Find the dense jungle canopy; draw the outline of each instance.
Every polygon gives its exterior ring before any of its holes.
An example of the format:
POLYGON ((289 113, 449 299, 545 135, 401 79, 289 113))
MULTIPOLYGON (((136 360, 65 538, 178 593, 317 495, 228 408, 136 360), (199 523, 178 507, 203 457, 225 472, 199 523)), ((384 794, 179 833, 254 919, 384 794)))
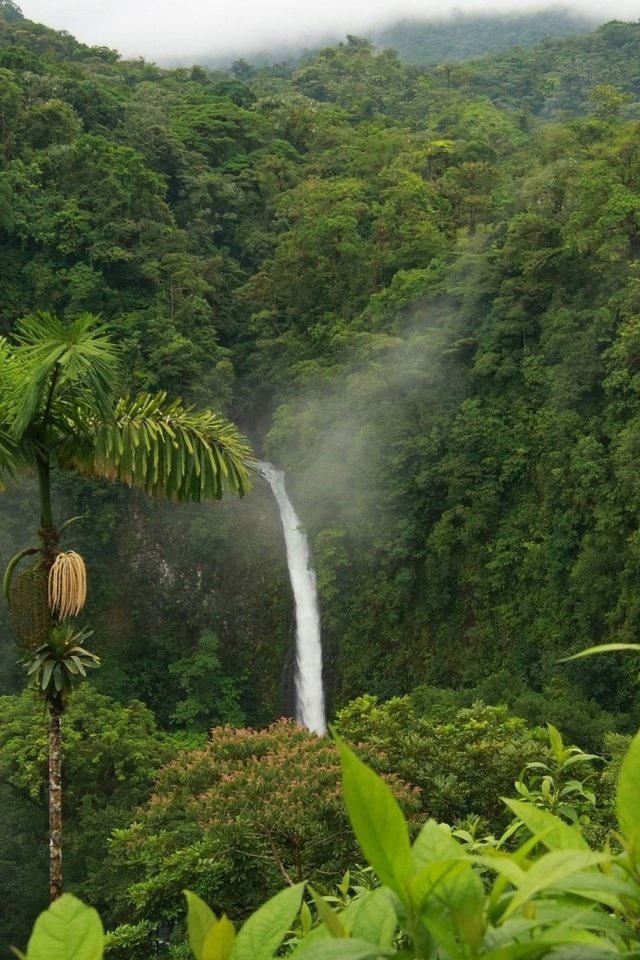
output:
MULTIPOLYGON (((613 22, 591 33, 466 63, 419 69, 355 36, 312 57, 293 72, 239 63, 227 74, 122 61, 113 50, 83 47, 71 37, 12 15, 0 20, 1 117, 0 224, 0 331, 9 335, 18 317, 41 308, 71 317, 85 310, 100 314, 124 350, 128 391, 166 389, 230 415, 265 454, 287 469, 317 564, 324 621, 329 695, 334 708, 360 692, 395 695, 422 683, 469 687, 502 670, 532 692, 568 685, 608 710, 626 714, 633 706, 633 688, 610 667, 557 668, 558 657, 594 641, 631 639, 637 625, 637 327, 639 26, 613 22)), ((284 710, 282 674, 290 643, 291 606, 273 504, 261 488, 246 503, 180 510, 148 502, 126 490, 60 478, 56 496, 72 512, 89 514, 80 535, 92 570, 92 611, 105 665, 99 683, 115 697, 139 696, 170 726, 236 718, 262 724, 284 710), (207 663, 207 693, 196 690, 207 663)), ((2 497, 2 559, 20 547, 35 507, 29 489, 22 484, 2 497)), ((5 625, 2 682, 5 693, 19 685, 5 625)))
MULTIPOLYGON (((600 747, 605 731, 636 729, 640 705, 630 666, 614 658, 559 665, 559 659, 592 643, 637 640, 640 606, 640 24, 612 22, 584 35, 552 39, 467 61, 409 65, 394 52, 353 36, 292 66, 164 69, 29 22, 6 0, 0 4, 0 333, 10 337, 18 318, 40 309, 71 319, 87 311, 101 316, 122 351, 127 392, 166 390, 230 417, 251 440, 256 452, 283 467, 310 540, 318 577, 330 713, 364 693, 382 698, 445 690, 453 710, 504 700, 517 715, 534 722, 553 721, 584 747, 600 747)), ((73 534, 90 570, 89 619, 104 666, 94 680, 100 695, 143 711, 145 737, 158 725, 151 767, 171 754, 164 736, 194 743, 213 724, 265 726, 291 710, 292 607, 276 507, 261 481, 243 502, 175 506, 108 483, 54 476, 56 505, 63 515, 84 515, 73 534)), ((10 484, 0 499, 0 567, 25 544, 25 531, 37 530, 35 485, 10 484)), ((20 716, 22 679, 5 609, 0 610, 0 690, 5 710, 20 716)), ((152 774, 145 769, 121 803, 136 806, 152 774)), ((1 856, 13 864, 21 839, 9 827, 1 856)), ((116 806, 109 826, 127 823, 116 806)), ((14 788, 35 794, 17 775, 14 788)))

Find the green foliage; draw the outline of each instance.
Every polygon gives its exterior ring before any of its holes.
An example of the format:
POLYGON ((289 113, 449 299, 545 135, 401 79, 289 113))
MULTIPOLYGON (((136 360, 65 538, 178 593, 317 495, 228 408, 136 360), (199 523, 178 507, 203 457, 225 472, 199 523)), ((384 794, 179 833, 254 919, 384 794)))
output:
MULTIPOLYGON (((104 894, 117 902, 116 916, 125 916, 128 922, 142 919, 159 922, 163 916, 175 918, 176 896, 185 885, 230 917, 243 917, 286 881, 294 885, 307 878, 324 886, 340 879, 357 852, 340 799, 340 770, 338 754, 333 745, 288 721, 280 721, 261 732, 223 727, 215 728, 205 749, 186 751, 159 773, 154 796, 136 815, 136 820, 127 830, 119 830, 112 841, 109 871, 104 878, 104 894)), ((390 781, 406 810, 414 814, 417 806, 413 792, 392 776, 390 781)))
MULTIPOLYGON (((63 816, 65 827, 65 872, 69 888, 78 891, 106 912, 105 892, 99 879, 107 857, 108 839, 113 829, 127 826, 137 805, 149 796, 156 770, 175 753, 176 747, 157 728, 152 714, 140 701, 123 706, 95 691, 91 685, 83 685, 71 696, 63 721, 65 752, 65 783, 63 816)), ((0 780, 2 784, 3 828, 0 832, 0 898, 5 906, 4 924, 6 938, 16 943, 42 906, 46 897, 46 810, 47 726, 41 702, 29 689, 19 696, 0 697, 0 780)))
POLYGON ((104 935, 101 921, 96 911, 87 907, 70 894, 63 894, 37 920, 27 947, 27 960, 102 960, 104 935))
MULTIPOLYGON (((195 412, 180 400, 169 401, 165 392, 117 400, 115 394, 119 352, 94 317, 86 313, 68 325, 50 314, 38 313, 23 319, 16 327, 14 348, 8 350, 0 400, 0 428, 24 447, 24 455, 47 465, 52 454, 64 468, 72 467, 142 487, 147 493, 163 494, 177 500, 221 497, 224 490, 243 494, 249 485, 247 465, 249 450, 231 424, 209 411, 195 412)), ((43 526, 53 527, 49 503, 43 506, 43 526)))
MULTIPOLYGON (((79 480, 57 466, 132 478, 153 492, 176 464, 190 496, 221 492, 205 445, 205 471, 181 469, 190 428, 207 428, 188 407, 213 405, 240 420, 260 450, 286 469, 312 546, 322 605, 328 702, 332 713, 366 691, 386 701, 426 687, 443 689, 436 715, 424 716, 423 773, 410 763, 408 738, 398 735, 398 760, 444 818, 499 815, 495 799, 537 754, 524 732, 486 713, 476 738, 469 715, 457 718, 468 743, 446 727, 476 700, 501 703, 534 724, 552 723, 573 743, 598 752, 607 730, 631 731, 638 720, 638 691, 619 661, 557 663, 587 645, 635 643, 638 631, 639 285, 638 26, 614 21, 585 36, 547 40, 528 50, 535 31, 565 32, 571 17, 500 19, 501 44, 518 23, 520 48, 461 65, 450 62, 439 30, 472 30, 475 49, 486 40, 485 26, 473 19, 432 28, 440 68, 416 68, 354 36, 289 68, 236 64, 229 74, 129 62, 15 15, 5 2, 0 21, 0 351, 0 396, 25 313, 59 331, 55 351, 35 359, 27 343, 18 348, 34 376, 21 383, 22 413, 0 404, 0 473, 12 490, 3 495, 0 547, 5 562, 24 548, 23 529, 36 529, 15 431, 46 409, 46 371, 70 348, 62 407, 48 431, 54 446, 52 512, 89 515, 76 532, 91 573, 90 613, 105 664, 97 683, 123 700, 144 697, 165 727, 183 727, 194 738, 219 721, 265 725, 289 709, 292 612, 279 532, 266 493, 255 491, 245 515, 224 503, 213 518, 195 506, 180 515, 102 482, 79 480), (100 431, 83 404, 98 340, 108 336, 120 358, 119 392, 137 398, 120 406, 121 419, 100 431), (175 412, 178 445, 145 456, 146 444, 172 439, 164 391, 185 397, 175 412), (96 440, 115 463, 96 462, 96 440), (427 733, 443 750, 427 753, 427 733)), ((8 643, 2 646, 2 689, 17 689, 18 677, 8 643)), ((100 407, 111 385, 92 381, 100 407)))
POLYGON ((358 840, 367 859, 383 882, 401 896, 403 879, 409 867, 411 858, 408 827, 389 787, 368 768, 339 740, 338 744, 343 766, 343 790, 345 802, 358 840))
POLYGON ((563 8, 553 8, 527 13, 516 12, 514 7, 513 12, 502 12, 500 16, 474 15, 458 10, 455 16, 440 20, 403 20, 375 32, 372 37, 378 45, 396 49, 403 61, 417 65, 432 64, 452 64, 511 47, 526 48, 534 47, 547 38, 586 33, 592 29, 592 21, 585 16, 563 8))
MULTIPOLYGON (((305 59, 294 71, 236 64, 230 76, 129 62, 24 19, 7 0, 0 11, 0 464, 8 490, 0 519, 0 548, 6 561, 24 548, 23 529, 35 529, 30 488, 12 482, 36 449, 56 364, 60 402, 47 427, 56 465, 117 476, 175 495, 217 495, 227 483, 211 434, 221 423, 195 415, 189 404, 227 408, 288 472, 313 549, 322 603, 329 701, 341 731, 379 770, 395 772, 420 788, 423 810, 458 825, 462 846, 440 828, 428 828, 414 851, 420 870, 405 883, 406 845, 399 840, 397 863, 361 810, 358 828, 395 891, 370 891, 310 930, 306 951, 379 955, 392 950, 397 929, 438 943, 447 954, 563 955, 545 924, 552 903, 567 937, 598 923, 605 939, 635 901, 618 861, 560 877, 590 852, 553 810, 602 830, 577 753, 559 743, 552 752, 516 716, 560 729, 566 741, 599 751, 607 729, 633 730, 639 700, 632 679, 617 661, 557 662, 590 644, 623 650, 638 639, 639 285, 638 26, 613 22, 586 36, 529 45, 540 18, 518 25, 520 48, 473 63, 416 70, 356 37, 305 59), (466 854, 482 843, 482 820, 501 823, 497 794, 510 794, 515 779, 528 792, 516 810, 532 836, 515 857, 487 855, 501 873, 484 906, 466 854), (116 386, 131 397, 103 429, 89 410, 110 414, 116 386), (121 383, 113 379, 107 338, 118 347, 121 383), (201 454, 194 469, 181 466, 192 442, 201 454), (185 396, 185 404, 166 406, 165 390, 185 396), (555 876, 562 903, 543 886, 555 876), (351 702, 365 690, 382 699, 351 702)), ((69 879, 108 912, 122 956, 148 956, 158 918, 174 919, 178 891, 190 882, 220 910, 243 916, 287 876, 313 873, 318 889, 341 875, 354 852, 337 804, 335 759, 292 735, 224 733, 162 774, 157 796, 132 828, 132 808, 145 801, 158 757, 158 735, 137 706, 123 725, 78 691, 86 716, 68 714, 69 879), (119 865, 98 871, 112 826, 119 865), (206 822, 184 783, 206 797, 206 822), (256 754, 255 768, 238 750, 246 742, 256 754)), ((52 512, 90 515, 77 530, 92 574, 92 615, 106 667, 99 682, 124 700, 143 695, 167 727, 182 727, 194 741, 214 722, 267 724, 284 710, 291 611, 281 544, 266 495, 257 492, 245 517, 226 504, 213 518, 195 506, 181 514, 54 469, 52 512)), ((26 925, 17 890, 34 913, 42 847, 40 783, 45 752, 38 720, 24 718, 3 743, 2 897, 10 923, 26 925)), ((634 788, 626 765, 619 819, 632 849, 634 788)), ((400 820, 379 792, 376 800, 399 838, 400 820)), ((12 656, 3 644, 2 683, 11 684, 12 656)), ((604 808, 613 803, 612 771, 604 769, 604 808)), ((624 740, 609 734, 606 749, 619 758, 624 740)), ((438 27, 429 38, 449 61, 438 27)), ((476 52, 485 29, 470 21, 476 52)), ((502 19, 502 43, 516 22, 502 19)))
POLYGON ((595 806, 595 794, 586 785, 587 780, 595 776, 594 769, 583 771, 582 765, 600 759, 595 755, 586 753, 578 748, 565 746, 561 734, 552 724, 548 724, 549 737, 552 758, 550 763, 531 761, 525 765, 522 778, 515 783, 517 793, 527 801, 571 822, 589 822, 588 812, 595 806), (581 779, 575 778, 581 775, 581 779))
POLYGON ((497 797, 510 793, 523 768, 529 763, 544 764, 547 754, 540 732, 530 730, 524 721, 511 715, 504 707, 490 707, 478 702, 470 708, 445 709, 446 716, 430 715, 422 716, 413 706, 409 697, 395 698, 381 704, 372 695, 356 699, 338 712, 334 726, 340 736, 363 749, 368 760, 377 770, 392 771, 407 782, 419 787, 423 813, 451 823, 473 814, 490 822, 493 830, 498 828, 500 809, 497 797))
POLYGON ((171 720, 179 727, 202 731, 220 725, 242 726, 244 721, 243 711, 239 703, 239 693, 237 685, 231 677, 225 675, 219 655, 220 642, 212 632, 206 632, 199 637, 197 648, 193 654, 171 665, 170 672, 180 693, 171 720))
MULTIPOLYGON (((619 854, 590 850, 577 826, 570 827, 553 814, 522 803, 516 804, 527 820, 532 836, 513 851, 497 850, 490 855, 473 853, 433 819, 426 822, 410 846, 408 826, 392 791, 343 744, 339 744, 348 813, 362 851, 367 851, 384 884, 379 889, 363 891, 339 911, 312 891, 312 896, 320 921, 316 927, 306 922, 290 956, 312 960, 397 956, 417 960, 445 956, 454 960, 508 960, 571 957, 635 956, 638 948, 637 918, 640 907, 636 852, 639 733, 623 760, 618 789, 618 810, 626 848, 619 854)), ((272 960, 301 908, 303 882, 278 893, 249 917, 238 933, 225 915, 218 917, 195 893, 187 892, 187 927, 190 945, 196 960, 272 960)), ((28 946, 28 958, 45 956, 39 952, 55 940, 58 957, 101 958, 104 939, 97 914, 67 894, 39 918, 28 946)), ((557 750, 561 750, 554 731, 549 732, 557 750)))
POLYGON ((624 837, 629 847, 629 851, 632 858, 636 858, 640 836, 640 831, 638 827, 637 811, 640 792, 640 737, 636 736, 632 742, 622 762, 616 798, 616 809, 619 823, 624 837))
POLYGON ((93 633, 85 628, 78 631, 69 623, 51 626, 49 640, 35 650, 26 662, 27 674, 30 679, 30 683, 48 703, 55 702, 64 703, 73 688, 87 676, 86 670, 98 668, 101 662, 97 655, 84 649, 84 643, 93 633))

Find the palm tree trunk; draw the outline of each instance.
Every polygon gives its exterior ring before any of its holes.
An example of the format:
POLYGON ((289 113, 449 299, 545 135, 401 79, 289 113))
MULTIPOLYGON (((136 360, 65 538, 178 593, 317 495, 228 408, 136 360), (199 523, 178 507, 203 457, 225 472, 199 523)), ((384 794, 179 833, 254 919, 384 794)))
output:
POLYGON ((62 873, 62 752, 61 719, 63 710, 62 705, 58 700, 54 699, 50 704, 49 747, 49 826, 50 902, 56 900, 62 893, 63 878, 62 873))
POLYGON ((50 462, 47 454, 36 454, 36 462, 38 474, 41 515, 40 520, 43 529, 49 529, 53 528, 53 519, 51 497, 50 462))
MULTIPOLYGON (((49 718, 49 887, 50 903, 61 897, 63 884, 62 857, 62 740, 61 720, 63 709, 62 701, 55 695, 47 699, 49 718)), ((54 560, 57 547, 57 532, 54 527, 51 498, 50 463, 48 454, 36 454, 36 463, 38 475, 41 513, 39 535, 43 545, 42 552, 45 568, 48 572, 54 560)))

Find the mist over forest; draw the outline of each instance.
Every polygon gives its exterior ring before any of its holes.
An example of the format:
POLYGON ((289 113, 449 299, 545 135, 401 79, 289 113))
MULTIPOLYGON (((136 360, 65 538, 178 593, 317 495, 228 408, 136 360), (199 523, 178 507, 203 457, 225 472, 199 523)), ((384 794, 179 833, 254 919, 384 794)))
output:
MULTIPOLYGON (((323 927, 363 943, 370 934, 361 900, 391 925, 362 956, 427 956, 399 904, 406 888, 358 833, 358 814, 341 801, 340 758, 332 740, 296 725, 296 618, 278 506, 254 460, 281 468, 311 552, 320 609, 326 713, 335 731, 390 785, 413 840, 428 817, 449 825, 413 848, 421 870, 436 847, 474 889, 474 934, 452 899, 445 915, 422 911, 436 958, 568 957, 574 904, 584 907, 585 959, 637 951, 637 891, 602 880, 635 824, 614 792, 622 758, 640 722, 636 673, 640 594, 640 23, 616 20, 595 26, 589 15, 564 10, 461 17, 425 25, 407 18, 368 36, 350 35, 317 49, 289 49, 170 67, 94 45, 25 18, 12 0, 0 2, 0 569, 8 569, 0 619, 0 957, 26 945, 33 921, 47 903, 49 720, 61 716, 64 888, 98 909, 108 932, 106 960, 188 957, 182 891, 188 888, 238 925, 278 890, 309 880, 345 914, 340 928, 310 894, 283 925, 284 955, 321 958, 323 927), (521 867, 500 879, 513 898, 501 914, 477 851, 493 850, 547 876, 536 858, 575 852, 577 878, 519 893, 521 867), (85 608, 57 607, 46 579, 57 562, 88 593, 85 608), (530 922, 540 895, 540 948, 528 954, 507 920, 530 922), (622 645, 617 652, 566 662, 566 657, 600 644, 622 645), (500 936, 514 953, 493 953, 500 936)), ((340 756, 348 773, 377 793, 345 746, 340 756)), ((210 956, 244 957, 238 946, 210 956)))

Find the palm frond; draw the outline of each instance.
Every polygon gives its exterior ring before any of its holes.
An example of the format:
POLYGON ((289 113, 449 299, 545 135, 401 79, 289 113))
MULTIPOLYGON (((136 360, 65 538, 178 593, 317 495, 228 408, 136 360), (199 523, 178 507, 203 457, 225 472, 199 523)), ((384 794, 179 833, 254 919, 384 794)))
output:
MULTIPOLYGON (((118 400, 112 417, 106 422, 95 421, 91 457, 80 458, 69 443, 69 464, 94 475, 102 476, 142 488, 149 494, 165 496, 175 501, 218 499, 226 492, 242 495, 250 489, 249 469, 252 458, 250 448, 233 424, 210 411, 195 411, 178 399, 169 401, 165 392, 118 400)), ((61 449, 59 455, 64 456, 65 450, 61 449)))
POLYGON ((30 425, 47 416, 53 399, 70 394, 87 397, 97 415, 107 417, 112 406, 118 369, 118 348, 111 343, 98 319, 90 314, 84 314, 67 324, 50 313, 40 312, 26 317, 18 322, 14 337, 15 345, 11 351, 13 364, 9 397, 6 414, 9 432, 17 439, 21 438, 30 425))
POLYGON ((0 398, 8 391, 11 380, 11 375, 13 368, 12 359, 13 361, 13 352, 9 343, 5 336, 0 336, 0 398))
POLYGON ((95 654, 84 649, 83 642, 93 634, 85 628, 77 631, 69 624, 59 624, 51 630, 50 639, 39 647, 24 663, 31 686, 35 687, 49 705, 56 701, 64 701, 73 688, 86 676, 86 669, 94 669, 100 666, 100 658, 95 654))
POLYGON ((13 476, 17 470, 20 459, 17 446, 11 436, 0 426, 0 492, 4 489, 3 475, 13 476))
POLYGON ((0 335, 0 491, 4 490, 3 475, 14 476, 20 459, 18 446, 10 434, 8 422, 9 418, 9 407, 15 369, 13 354, 6 338, 0 335))

